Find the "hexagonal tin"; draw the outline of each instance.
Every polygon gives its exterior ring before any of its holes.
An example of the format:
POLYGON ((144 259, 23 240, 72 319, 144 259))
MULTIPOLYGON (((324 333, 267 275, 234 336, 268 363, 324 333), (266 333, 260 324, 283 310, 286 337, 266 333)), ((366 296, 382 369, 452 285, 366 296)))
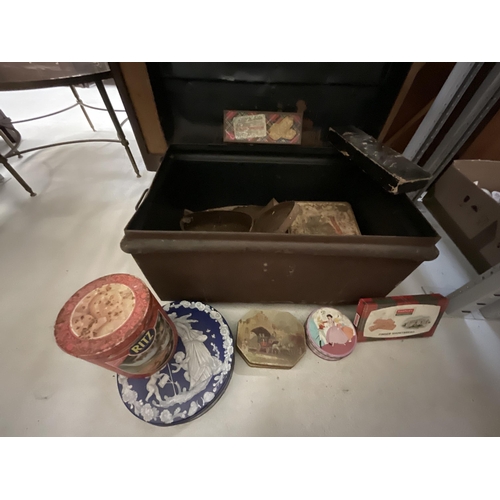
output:
POLYGON ((240 354, 250 366, 256 367, 290 369, 299 361, 306 351, 305 334, 304 327, 298 319, 288 312, 276 310, 251 310, 241 318, 238 324, 237 347, 240 354))

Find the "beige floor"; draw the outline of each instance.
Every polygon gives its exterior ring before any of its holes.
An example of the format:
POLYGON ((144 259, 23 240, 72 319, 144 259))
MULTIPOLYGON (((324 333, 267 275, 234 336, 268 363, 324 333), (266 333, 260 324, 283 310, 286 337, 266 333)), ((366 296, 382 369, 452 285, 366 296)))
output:
MULTIPOLYGON (((75 290, 96 277, 117 271, 143 276, 131 257, 121 251, 119 245, 123 230, 141 193, 150 185, 153 174, 145 171, 128 124, 124 127, 144 177, 137 179, 120 144, 91 144, 60 147, 35 153, 11 161, 39 195, 33 199, 12 179, 0 186, 0 336, 1 340, 0 435, 122 435, 126 436, 251 435, 500 435, 500 322, 444 318, 434 338, 360 344, 349 358, 337 363, 323 361, 310 352, 290 372, 249 368, 237 354, 234 376, 228 390, 217 405, 197 421, 172 428, 158 428, 139 421, 126 410, 119 398, 114 374, 61 352, 53 340, 53 324, 60 307, 75 290)), ((89 111, 98 131, 93 134, 79 108, 61 115, 17 126, 24 137, 23 148, 51 141, 115 136, 107 113, 89 111)), ((440 290, 456 288, 466 282, 473 272, 446 237, 439 244, 441 255, 436 261, 424 264, 397 288, 397 293, 421 293, 423 287, 440 290)), ((72 104, 72 93, 64 88, 35 91, 0 93, 0 109, 15 120, 48 113, 72 104)), ((251 305, 220 305, 232 328, 251 305)), ((81 95, 89 104, 102 105, 96 88, 82 89, 81 95)), ((312 307, 282 306, 304 321, 312 307)), ((115 89, 109 88, 117 108, 122 108, 115 89)))

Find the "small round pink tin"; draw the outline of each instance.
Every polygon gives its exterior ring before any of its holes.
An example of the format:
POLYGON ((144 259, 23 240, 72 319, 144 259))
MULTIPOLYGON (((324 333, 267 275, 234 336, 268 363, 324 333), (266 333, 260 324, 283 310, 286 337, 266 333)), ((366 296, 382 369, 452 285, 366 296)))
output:
POLYGON ((324 307, 315 310, 310 314, 306 322, 307 343, 310 349, 317 355, 323 359, 332 360, 339 360, 349 355, 354 349, 357 342, 356 331, 351 321, 343 314, 339 311, 333 308, 324 307))

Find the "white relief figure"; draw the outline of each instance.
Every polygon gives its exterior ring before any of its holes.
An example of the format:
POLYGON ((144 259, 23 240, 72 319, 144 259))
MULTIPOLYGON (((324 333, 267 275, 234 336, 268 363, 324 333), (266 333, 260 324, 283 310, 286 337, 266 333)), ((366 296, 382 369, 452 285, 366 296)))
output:
POLYGON ((162 400, 158 387, 159 385, 162 389, 170 379, 167 374, 162 374, 161 372, 157 372, 151 376, 146 385, 146 389, 149 391, 144 401, 148 401, 150 397, 154 394, 158 402, 162 400))
POLYGON ((173 368, 171 373, 178 373, 181 369, 185 370, 184 376, 186 380, 186 381, 190 382, 188 367, 189 357, 186 357, 184 352, 179 352, 175 353, 174 358, 175 363, 171 363, 173 368))
MULTIPOLYGON (((224 368, 223 363, 219 360, 217 356, 212 356, 210 352, 204 344, 207 337, 203 332, 193 329, 191 323, 197 323, 197 320, 190 319, 191 314, 186 315, 178 318, 175 312, 169 315, 174 322, 179 335, 185 347, 186 353, 178 352, 174 357, 174 363, 171 363, 172 373, 177 373, 184 369, 184 378, 189 382, 189 386, 188 390, 183 389, 181 393, 176 391, 174 395, 152 403, 162 408, 166 408, 189 401, 198 394, 205 390, 212 377, 222 372, 224 368)), ((191 411, 194 411, 194 405, 191 405, 191 411)))
POLYGON ((150 397, 154 394, 157 400, 160 402, 161 398, 157 384, 157 382, 161 376, 161 373, 156 373, 152 375, 151 375, 146 385, 146 390, 147 388, 148 393, 145 399, 147 401, 148 401, 150 397))
MULTIPOLYGON (((176 362, 171 362, 171 367, 170 369, 172 374, 178 373, 181 369, 185 370, 184 377, 189 382, 189 376, 187 370, 188 365, 187 364, 188 359, 185 356, 185 352, 177 352, 174 356, 174 361, 176 362)), ((186 391, 186 388, 181 388, 180 384, 177 381, 173 381, 174 389, 174 393, 178 394, 186 391)))
POLYGON ((127 378, 123 375, 119 374, 118 376, 118 380, 121 385, 122 385, 123 391, 128 391, 132 389, 132 387, 128 382, 127 378))
POLYGON ((200 384, 208 380, 213 376, 220 372, 222 365, 221 361, 217 357, 213 356, 204 344, 208 337, 202 332, 194 329, 190 326, 198 320, 189 319, 191 314, 185 316, 175 319, 175 323, 182 341, 186 350, 186 359, 187 367, 186 372, 188 372, 190 385, 189 391, 200 384))

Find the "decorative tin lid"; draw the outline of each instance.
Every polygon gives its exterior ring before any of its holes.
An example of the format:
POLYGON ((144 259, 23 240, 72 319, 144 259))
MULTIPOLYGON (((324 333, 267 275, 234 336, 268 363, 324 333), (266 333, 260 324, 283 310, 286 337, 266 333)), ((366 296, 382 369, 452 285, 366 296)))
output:
POLYGON ((262 311, 256 310, 251 310, 239 320, 238 327, 237 346, 241 355, 250 366, 273 368, 292 368, 306 352, 304 326, 291 313, 275 310, 262 311))
POLYGON ((290 234, 345 235, 361 235, 354 213, 350 204, 346 202, 296 202, 298 209, 298 213, 289 230, 290 234))
POLYGON ((139 278, 126 274, 114 274, 99 278, 89 283, 76 292, 66 303, 58 314, 55 326, 55 338, 58 345, 67 353, 82 358, 104 355, 115 347, 136 341, 136 333, 138 328, 144 320, 150 304, 151 294, 148 288, 139 278))
POLYGON ((335 309, 326 307, 317 309, 310 314, 306 323, 306 329, 308 340, 308 344, 312 351, 320 356, 331 360, 340 359, 350 354, 355 348, 357 342, 356 331, 351 321, 339 311, 335 309))
POLYGON ((187 422, 202 415, 220 399, 230 380, 234 364, 233 339, 229 327, 221 314, 210 306, 199 302, 181 301, 165 305, 164 309, 176 326, 179 336, 177 349, 172 360, 162 369, 150 377, 142 379, 128 378, 118 375, 118 389, 122 400, 129 411, 142 420, 155 425, 166 426, 187 422))

